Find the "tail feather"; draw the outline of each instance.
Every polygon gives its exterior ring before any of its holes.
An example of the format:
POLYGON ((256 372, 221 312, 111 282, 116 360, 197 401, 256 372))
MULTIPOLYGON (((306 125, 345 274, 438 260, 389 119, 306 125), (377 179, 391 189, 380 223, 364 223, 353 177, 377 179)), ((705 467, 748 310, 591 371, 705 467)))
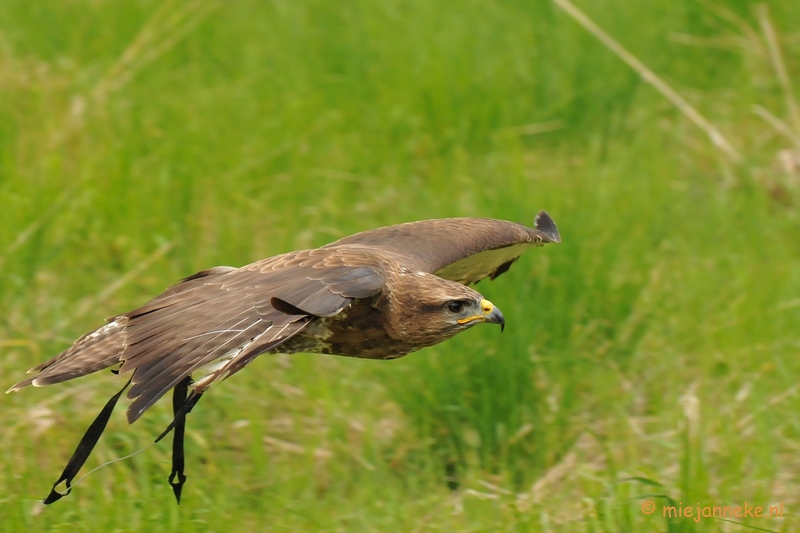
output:
POLYGON ((69 348, 53 358, 33 368, 28 372, 37 374, 12 386, 7 392, 15 392, 29 385, 42 386, 63 382, 101 370, 117 364, 124 349, 126 336, 124 331, 129 318, 120 316, 93 332, 85 335, 79 339, 69 348))

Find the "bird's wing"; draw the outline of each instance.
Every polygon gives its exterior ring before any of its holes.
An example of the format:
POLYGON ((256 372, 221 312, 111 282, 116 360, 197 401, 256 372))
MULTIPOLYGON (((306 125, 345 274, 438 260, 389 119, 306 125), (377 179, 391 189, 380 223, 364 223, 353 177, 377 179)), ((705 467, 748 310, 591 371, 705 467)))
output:
POLYGON ((357 234, 315 250, 294 252, 259 261, 241 268, 219 267, 197 273, 169 289, 139 309, 114 317, 112 322, 77 341, 74 346, 34 369, 39 374, 14 386, 13 391, 29 384, 44 385, 77 377, 122 362, 121 372, 134 372, 128 396, 133 399, 127 415, 131 422, 189 374, 205 366, 211 373, 202 379, 204 387, 239 370, 257 355, 276 347, 301 331, 317 317, 334 316, 356 299, 372 297, 383 291, 389 271, 384 271, 384 265, 402 265, 466 284, 501 275, 527 248, 561 240, 555 225, 544 211, 536 216, 535 229, 500 220, 472 218, 431 220, 398 225, 357 234))
POLYGON ((206 384, 225 378, 243 367, 256 356, 278 346, 301 331, 316 317, 335 315, 357 298, 365 298, 378 294, 385 284, 383 272, 368 252, 356 250, 333 251, 316 249, 290 253, 257 262, 197 284, 194 277, 187 280, 192 286, 182 290, 181 285, 171 288, 141 308, 125 314, 127 318, 125 348, 122 354, 122 373, 135 370, 128 396, 134 400, 129 409, 128 418, 132 423, 145 410, 192 372, 213 363, 214 368, 206 384))
POLYGON ((301 331, 317 317, 332 316, 349 306, 354 299, 368 298, 381 292, 385 284, 384 272, 375 256, 367 250, 327 250, 316 249, 289 253, 256 262, 241 268, 218 267, 200 272, 181 281, 138 309, 109 319, 109 323, 95 331, 82 337, 62 353, 31 370, 35 375, 14 385, 9 392, 31 385, 40 386, 66 381, 122 362, 121 373, 134 371, 128 397, 134 400, 128 410, 128 420, 133 423, 150 406, 192 372, 205 367, 209 374, 195 384, 203 388, 238 371, 258 355, 278 346, 301 331))
POLYGON ((323 247, 355 246, 387 251, 403 258, 408 266, 424 272, 432 273, 446 279, 466 284, 475 283, 487 277, 493 279, 508 270, 512 263, 527 249, 547 243, 560 243, 560 236, 553 219, 543 210, 535 217, 535 228, 529 228, 523 225, 506 221, 482 218, 460 218, 429 220, 391 226, 364 232, 347 237, 323 247))
MULTIPOLYGON (((120 357, 125 347, 126 329, 128 318, 124 314, 107 319, 107 324, 94 331, 84 335, 74 342, 72 346, 50 359, 29 370, 28 374, 36 374, 12 386, 8 392, 16 391, 28 385, 43 386, 63 382, 107 368, 120 362, 120 357)), ((216 267, 196 273, 165 291, 159 298, 164 298, 173 294, 191 289, 211 279, 237 269, 230 267, 216 267)))

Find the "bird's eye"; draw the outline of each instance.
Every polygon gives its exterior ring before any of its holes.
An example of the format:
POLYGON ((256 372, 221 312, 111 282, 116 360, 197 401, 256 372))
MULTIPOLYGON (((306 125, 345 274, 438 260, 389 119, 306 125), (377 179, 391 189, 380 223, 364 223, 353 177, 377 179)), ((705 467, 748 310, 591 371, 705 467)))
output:
POLYGON ((447 306, 448 310, 453 313, 460 313, 463 307, 463 302, 459 301, 452 301, 447 304, 447 306))

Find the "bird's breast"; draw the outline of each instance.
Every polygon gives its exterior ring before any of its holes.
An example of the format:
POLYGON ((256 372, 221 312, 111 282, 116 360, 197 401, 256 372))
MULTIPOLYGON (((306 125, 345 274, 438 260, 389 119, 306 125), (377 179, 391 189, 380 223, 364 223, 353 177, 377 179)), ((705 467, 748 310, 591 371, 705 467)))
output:
POLYGON ((315 353, 374 359, 392 359, 401 357, 419 348, 391 337, 386 330, 386 318, 382 311, 373 307, 371 299, 354 300, 352 305, 334 316, 317 318, 299 334, 273 351, 283 353, 315 353))

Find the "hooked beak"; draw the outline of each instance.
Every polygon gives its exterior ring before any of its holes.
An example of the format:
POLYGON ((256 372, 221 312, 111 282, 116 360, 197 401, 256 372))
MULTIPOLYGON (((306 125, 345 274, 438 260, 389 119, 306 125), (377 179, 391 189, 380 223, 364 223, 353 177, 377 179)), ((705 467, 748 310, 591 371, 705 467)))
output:
POLYGON ((499 324, 501 328, 501 332, 505 331, 504 330, 505 322, 504 317, 501 311, 495 306, 487 300, 483 299, 481 303, 484 314, 484 320, 489 323, 499 324))
POLYGON ((502 312, 488 300, 482 298, 481 305, 482 314, 471 316, 457 321, 462 324, 478 321, 499 324, 501 327, 501 333, 504 329, 505 321, 502 312))

